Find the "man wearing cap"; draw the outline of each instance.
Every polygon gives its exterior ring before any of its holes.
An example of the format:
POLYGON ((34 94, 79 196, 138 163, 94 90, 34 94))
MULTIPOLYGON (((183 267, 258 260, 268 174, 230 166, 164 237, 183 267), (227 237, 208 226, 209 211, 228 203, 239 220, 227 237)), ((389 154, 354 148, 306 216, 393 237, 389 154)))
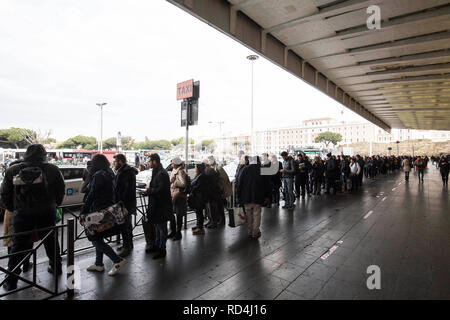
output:
POLYGON ((183 168, 183 162, 179 157, 175 157, 172 161, 173 170, 171 171, 170 178, 171 187, 170 187, 172 199, 173 206, 173 210, 176 215, 171 214, 170 219, 170 226, 171 232, 168 236, 168 238, 172 238, 175 242, 182 239, 181 229, 182 230, 183 219, 187 212, 186 194, 184 192, 185 187, 186 189, 187 181, 186 174, 183 168))
MULTIPOLYGON (((55 226, 57 207, 61 205, 65 194, 65 186, 64 179, 58 167, 48 163, 46 157, 47 153, 42 144, 33 144, 27 148, 23 162, 13 165, 6 172, 0 191, 1 201, 9 211, 14 212, 13 227, 14 233, 21 233, 55 226)), ((47 236, 48 231, 38 232, 41 239, 45 237, 44 246, 49 260, 48 273, 62 274, 62 269, 59 244, 54 232, 47 236)), ((25 257, 28 252, 20 253, 29 248, 30 234, 13 236, 13 244, 11 250, 12 255, 8 262, 8 270, 12 271, 25 257)), ((10 275, 3 287, 8 291, 16 289, 18 280, 14 275, 10 275)), ((21 273, 20 267, 15 270, 16 275, 21 273)))

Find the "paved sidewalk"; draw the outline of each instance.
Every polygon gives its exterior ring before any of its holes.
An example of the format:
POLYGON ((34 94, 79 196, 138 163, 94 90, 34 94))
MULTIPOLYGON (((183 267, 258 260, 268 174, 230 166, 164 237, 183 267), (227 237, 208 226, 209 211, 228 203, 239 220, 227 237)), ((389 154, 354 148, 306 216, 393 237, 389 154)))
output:
MULTIPOLYGON (((432 299, 450 299, 450 206, 449 191, 443 189, 438 171, 430 165, 422 185, 413 174, 407 184, 401 174, 381 175, 374 181, 367 181, 358 193, 316 196, 297 202, 295 211, 291 212, 280 208, 263 209, 262 220, 262 237, 258 240, 248 239, 246 227, 206 230, 205 236, 192 236, 190 229, 183 231, 183 239, 178 242, 168 241, 168 254, 165 261, 156 261, 144 252, 144 238, 137 239, 134 252, 128 257, 128 265, 114 279, 105 274, 91 274, 84 269, 94 261, 94 252, 90 251, 75 258, 81 270, 81 290, 77 291, 76 299, 432 299), (381 290, 368 290, 366 283, 368 277, 367 268, 371 265, 379 266, 381 273, 381 290)), ((9 296, 8 299, 26 299, 43 297, 40 291, 33 289, 9 296)), ((44 269, 45 265, 39 265, 38 277, 42 283, 48 283, 51 279, 44 269)), ((111 267, 111 262, 105 257, 106 268, 111 267)), ((64 286, 65 279, 60 279, 60 287, 64 286)))

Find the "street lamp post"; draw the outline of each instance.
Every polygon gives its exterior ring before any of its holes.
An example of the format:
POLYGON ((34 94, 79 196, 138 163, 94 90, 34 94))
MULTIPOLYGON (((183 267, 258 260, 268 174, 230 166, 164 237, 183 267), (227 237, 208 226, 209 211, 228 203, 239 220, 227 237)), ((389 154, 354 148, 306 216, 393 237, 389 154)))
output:
POLYGON ((254 145, 254 141, 253 122, 253 104, 254 84, 254 61, 258 59, 260 57, 256 55, 250 55, 246 57, 248 58, 247 59, 251 61, 252 71, 252 78, 251 83, 252 81, 251 98, 251 143, 251 149, 252 157, 254 154, 254 150, 255 152, 254 145))
POLYGON ((96 103, 96 105, 100 107, 101 115, 101 120, 100 137, 99 148, 101 155, 103 152, 103 147, 102 143, 103 137, 102 139, 103 129, 103 106, 107 104, 107 103, 103 102, 105 103, 96 103))

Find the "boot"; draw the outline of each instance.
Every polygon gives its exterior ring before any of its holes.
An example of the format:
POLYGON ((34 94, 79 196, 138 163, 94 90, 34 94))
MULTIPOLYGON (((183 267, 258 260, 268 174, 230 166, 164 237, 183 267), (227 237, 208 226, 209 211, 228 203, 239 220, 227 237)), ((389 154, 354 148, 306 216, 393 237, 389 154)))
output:
POLYGON ((158 248, 154 245, 147 244, 145 250, 146 253, 152 253, 157 252, 158 248))
POLYGON ((155 260, 164 258, 166 255, 166 249, 158 249, 157 254, 153 256, 154 261, 155 260))
POLYGON ((176 233, 172 240, 174 241, 178 241, 182 239, 182 235, 180 231, 176 233))
POLYGON ((132 249, 127 247, 123 247, 121 251, 118 254, 121 258, 125 258, 126 257, 131 253, 132 249))
POLYGON ((172 231, 168 234, 167 238, 169 239, 174 237, 176 233, 177 232, 172 231))

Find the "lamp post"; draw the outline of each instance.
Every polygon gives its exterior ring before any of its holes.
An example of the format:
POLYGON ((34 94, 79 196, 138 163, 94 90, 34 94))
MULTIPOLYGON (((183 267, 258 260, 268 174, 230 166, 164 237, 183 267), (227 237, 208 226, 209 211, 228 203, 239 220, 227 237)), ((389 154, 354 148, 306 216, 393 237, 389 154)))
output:
POLYGON ((105 103, 96 103, 96 105, 100 107, 101 116, 101 120, 100 137, 99 148, 101 155, 103 152, 102 138, 103 124, 103 106, 107 104, 107 103, 103 102, 105 103))
POLYGON ((254 147, 254 143, 253 120, 253 104, 254 84, 254 61, 258 59, 260 57, 256 55, 250 55, 246 57, 248 58, 247 59, 251 61, 252 70, 251 87, 252 87, 251 92, 251 137, 251 150, 252 156, 254 155, 254 151, 255 151, 254 147))

